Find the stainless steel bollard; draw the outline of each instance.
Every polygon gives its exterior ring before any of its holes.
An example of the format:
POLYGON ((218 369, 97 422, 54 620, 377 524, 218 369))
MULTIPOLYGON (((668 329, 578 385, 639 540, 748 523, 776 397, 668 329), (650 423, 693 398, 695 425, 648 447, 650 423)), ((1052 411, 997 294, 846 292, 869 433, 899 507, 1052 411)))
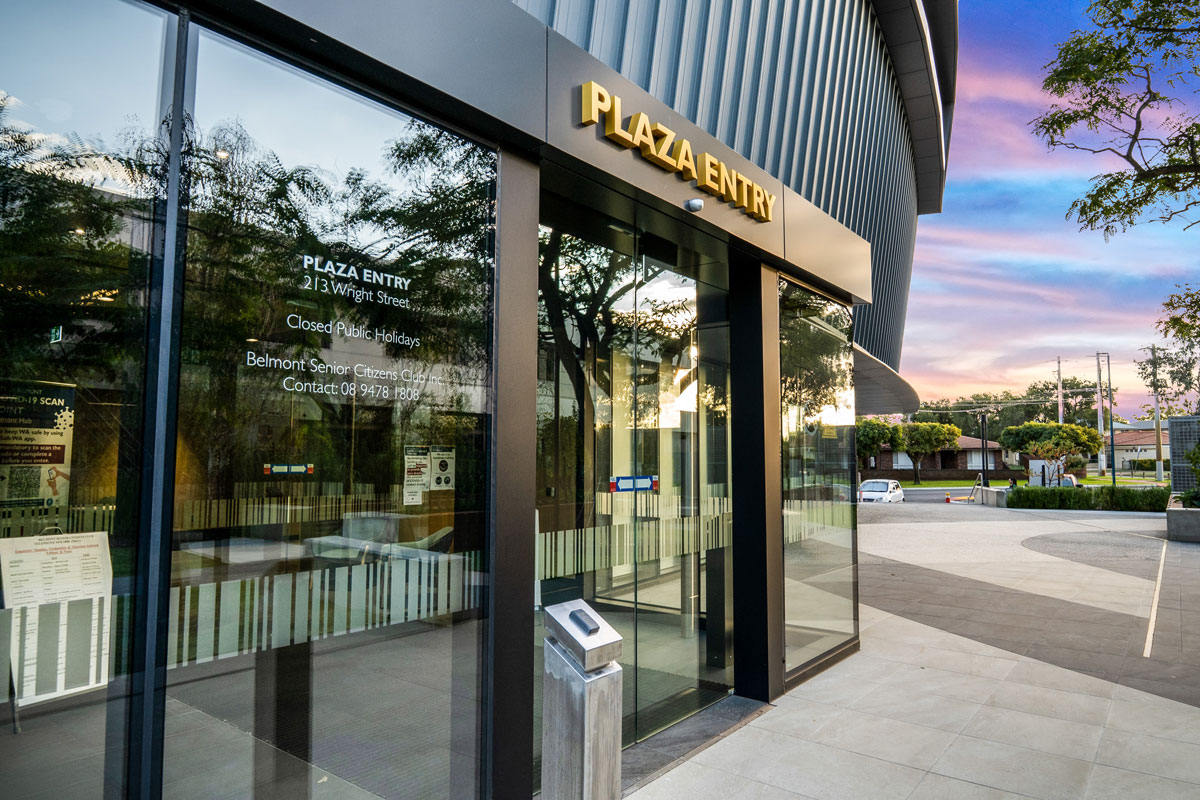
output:
POLYGON ((544 620, 547 631, 544 643, 542 748, 542 800, 618 800, 621 796, 621 764, 622 668, 616 663, 621 654, 622 637, 581 599, 545 607, 544 620))

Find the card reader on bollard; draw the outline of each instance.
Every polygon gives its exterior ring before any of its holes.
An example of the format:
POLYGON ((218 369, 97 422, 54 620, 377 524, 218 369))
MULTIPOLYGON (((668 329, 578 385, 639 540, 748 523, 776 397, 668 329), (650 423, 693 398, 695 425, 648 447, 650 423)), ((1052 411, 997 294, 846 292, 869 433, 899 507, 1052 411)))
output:
POLYGON ((544 651, 541 797, 545 800, 619 800, 621 793, 622 668, 617 662, 622 650, 622 637, 582 600, 573 600, 544 608, 545 639, 544 651))

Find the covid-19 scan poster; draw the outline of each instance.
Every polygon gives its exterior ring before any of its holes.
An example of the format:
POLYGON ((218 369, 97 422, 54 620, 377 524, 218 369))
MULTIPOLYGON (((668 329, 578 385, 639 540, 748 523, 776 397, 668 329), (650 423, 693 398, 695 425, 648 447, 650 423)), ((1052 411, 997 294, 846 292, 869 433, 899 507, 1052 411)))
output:
POLYGON ((70 385, 36 382, 0 381, 0 508, 69 506, 69 496, 74 418, 75 389, 70 385))

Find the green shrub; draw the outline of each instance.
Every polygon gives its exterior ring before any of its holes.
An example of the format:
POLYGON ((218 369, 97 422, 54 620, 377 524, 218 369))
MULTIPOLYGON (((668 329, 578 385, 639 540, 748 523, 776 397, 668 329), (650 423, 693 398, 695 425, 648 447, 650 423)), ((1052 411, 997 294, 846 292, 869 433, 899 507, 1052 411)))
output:
POLYGON ((1180 499, 1183 506, 1187 508, 1200 508, 1200 488, 1194 488, 1181 494, 1180 499))
POLYGON ((1165 487, 1141 488, 1102 486, 1092 490, 1098 495, 1098 505, 1102 510, 1125 511, 1141 511, 1160 512, 1165 511, 1171 492, 1165 487))
POLYGON ((1010 490, 1007 495, 1007 507, 1012 508, 1088 510, 1096 508, 1092 491, 1070 487, 1030 487, 1026 486, 1010 490))
POLYGON ((1104 486, 1091 489, 1083 489, 1068 487, 1021 487, 1008 491, 1007 506, 1011 508, 1076 510, 1141 511, 1161 512, 1165 510, 1170 494, 1169 489, 1163 487, 1141 488, 1104 486))
MULTIPOLYGON (((1153 471, 1155 468, 1155 460, 1152 458, 1142 458, 1140 459, 1133 459, 1129 460, 1129 469, 1140 471, 1153 471)), ((1170 471, 1170 459, 1168 458, 1163 460, 1163 467, 1164 471, 1170 471)))
POLYGON ((1074 472, 1087 469, 1088 461, 1081 456, 1077 455, 1071 455, 1066 458, 1065 465, 1065 470, 1068 472, 1074 472))

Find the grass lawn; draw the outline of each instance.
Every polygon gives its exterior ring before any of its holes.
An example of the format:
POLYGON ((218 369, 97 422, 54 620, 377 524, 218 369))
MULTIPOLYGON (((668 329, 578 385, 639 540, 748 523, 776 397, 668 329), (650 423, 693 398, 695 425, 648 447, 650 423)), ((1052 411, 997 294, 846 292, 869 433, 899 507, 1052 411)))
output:
MULTIPOLYGON (((906 489, 913 488, 969 488, 973 486, 975 482, 974 480, 936 480, 928 479, 922 481, 919 485, 910 480, 908 481, 900 481, 901 486, 906 489)), ((1007 485, 1007 480, 1002 481, 998 480, 991 480, 991 486, 996 487, 1007 485)))
MULTIPOLYGON (((959 488, 968 489, 974 485, 974 480, 930 480, 922 480, 919 485, 910 480, 900 482, 903 489, 917 488, 959 488)), ((1118 476, 1117 486, 1141 486, 1166 485, 1166 482, 1157 485, 1152 479, 1132 478, 1125 476, 1118 476)), ((1091 486, 1111 485, 1111 476, 1102 477, 1090 476, 1082 480, 1083 485, 1091 486)), ((989 482, 993 488, 1002 488, 1008 485, 1007 479, 993 479, 989 482)), ((1024 486, 1026 481, 1018 478, 1018 485, 1024 486)))
MULTIPOLYGON (((1169 481, 1164 481, 1160 483, 1156 483, 1152 476, 1144 478, 1139 476, 1132 477, 1125 475, 1117 475, 1117 486, 1159 485, 1162 486, 1168 485, 1169 481)), ((1102 477, 1090 475, 1082 480, 1083 485, 1112 485, 1112 475, 1102 477)))

